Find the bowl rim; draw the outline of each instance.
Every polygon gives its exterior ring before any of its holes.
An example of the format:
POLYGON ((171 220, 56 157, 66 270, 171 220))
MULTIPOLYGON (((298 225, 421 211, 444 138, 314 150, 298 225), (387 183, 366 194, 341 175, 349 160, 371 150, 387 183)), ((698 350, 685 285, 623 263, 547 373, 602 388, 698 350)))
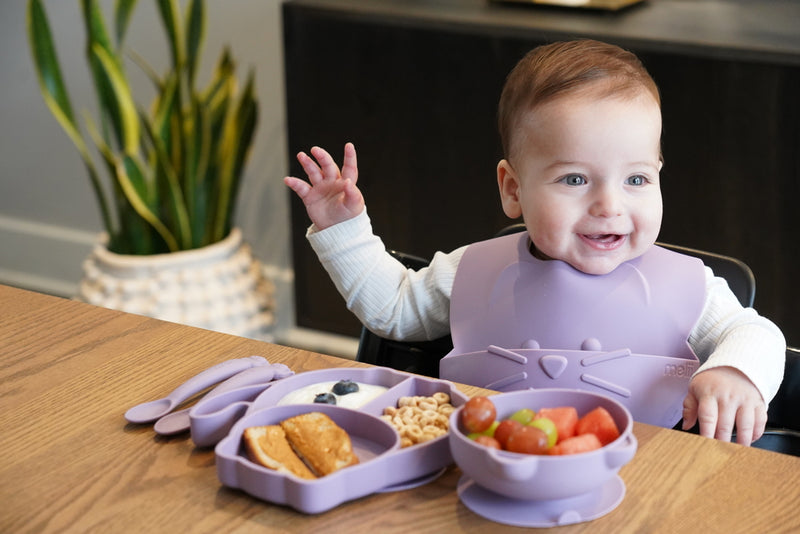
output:
POLYGON ((450 416, 450 434, 453 438, 469 444, 469 447, 480 448, 476 450, 486 451, 496 459, 500 458, 519 461, 528 458, 534 458, 538 461, 557 461, 572 458, 583 458, 601 454, 629 440, 629 435, 632 434, 634 421, 631 413, 623 404, 609 396, 596 392, 572 388, 539 388, 502 392, 486 396, 488 398, 503 396, 522 396, 533 393, 551 394, 555 393, 564 394, 579 394, 591 397, 599 397, 618 407, 626 417, 627 421, 623 428, 619 428, 620 434, 617 439, 597 449, 568 455, 536 454, 519 453, 502 449, 494 449, 485 446, 468 437, 460 425, 460 413, 465 405, 458 406, 450 416))

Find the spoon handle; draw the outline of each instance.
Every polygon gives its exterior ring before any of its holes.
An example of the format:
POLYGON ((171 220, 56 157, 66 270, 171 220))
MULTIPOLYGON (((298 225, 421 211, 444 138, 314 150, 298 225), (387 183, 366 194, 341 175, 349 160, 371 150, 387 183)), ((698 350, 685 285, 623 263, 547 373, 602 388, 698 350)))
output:
POLYGON ((163 399, 140 404, 129 409, 125 414, 126 420, 133 423, 146 423, 154 421, 171 411, 178 405, 206 388, 250 368, 269 364, 265 358, 258 356, 252 356, 244 358, 230 359, 215 365, 201 372, 184 382, 163 399), (159 402, 165 404, 157 408, 159 402))
POLYGON ((205 389, 250 368, 265 365, 269 362, 264 358, 259 356, 250 356, 250 357, 227 360, 211 367, 201 372, 189 379, 174 390, 166 397, 172 401, 176 405, 186 400, 205 389))
MULTIPOLYGON (((237 374, 220 383, 199 401, 205 401, 228 391, 260 383, 265 389, 270 381, 284 378, 294 373, 284 364, 269 364, 248 369, 237 374)), ((173 435, 190 429, 191 421, 189 413, 192 408, 186 408, 168 414, 157 420, 154 426, 155 433, 162 435, 173 435)))

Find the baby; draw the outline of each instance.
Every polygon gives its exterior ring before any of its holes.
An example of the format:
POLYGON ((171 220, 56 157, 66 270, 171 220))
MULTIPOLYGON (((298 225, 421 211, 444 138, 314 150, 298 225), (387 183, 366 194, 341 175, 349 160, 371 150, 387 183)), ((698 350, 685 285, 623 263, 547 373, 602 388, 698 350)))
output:
MULTIPOLYGON (((497 181, 504 213, 513 219, 521 216, 527 229, 529 259, 545 266, 562 262, 578 272, 604 279, 624 264, 636 262, 652 252, 661 225, 662 205, 659 174, 663 163, 660 150, 661 128, 660 98, 657 87, 636 56, 615 46, 588 39, 540 46, 527 54, 509 74, 499 104, 499 127, 505 157, 497 164, 497 181)), ((437 252, 428 267, 419 271, 407 270, 387 253, 382 241, 373 234, 362 194, 357 186, 358 172, 355 147, 347 143, 341 170, 326 151, 318 147, 297 155, 309 181, 287 176, 285 183, 301 198, 313 223, 306 236, 352 312, 372 331, 387 338, 410 340, 434 339, 450 332, 454 282, 470 245, 448 253, 437 252)), ((710 269, 700 267, 700 289, 705 288, 705 298, 698 301, 696 321, 682 336, 702 363, 689 384, 683 404, 683 426, 686 430, 699 424, 700 435, 729 441, 735 427, 737 443, 748 445, 762 435, 766 422, 766 408, 782 381, 785 341, 778 327, 751 309, 742 307, 723 279, 714 276, 710 269)))

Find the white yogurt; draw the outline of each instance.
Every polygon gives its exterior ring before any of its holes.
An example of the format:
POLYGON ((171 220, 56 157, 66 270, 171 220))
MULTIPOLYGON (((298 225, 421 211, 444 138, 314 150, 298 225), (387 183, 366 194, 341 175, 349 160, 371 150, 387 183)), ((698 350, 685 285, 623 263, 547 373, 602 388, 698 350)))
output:
POLYGON ((357 392, 350 393, 343 395, 337 395, 332 392, 332 388, 339 381, 329 381, 309 385, 290 392, 278 401, 277 405, 298 404, 312 404, 317 395, 323 393, 331 393, 336 399, 336 405, 352 409, 360 407, 387 391, 387 387, 356 382, 359 388, 357 392))

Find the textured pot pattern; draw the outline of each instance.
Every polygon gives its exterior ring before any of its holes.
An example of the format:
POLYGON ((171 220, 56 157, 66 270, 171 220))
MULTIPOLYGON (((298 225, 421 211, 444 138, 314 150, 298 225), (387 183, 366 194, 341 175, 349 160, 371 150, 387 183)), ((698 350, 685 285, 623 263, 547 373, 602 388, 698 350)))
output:
POLYGON ((226 333, 257 339, 270 340, 274 319, 274 286, 264 273, 260 262, 254 258, 250 247, 243 239, 239 229, 235 228, 224 240, 202 248, 172 253, 146 256, 114 254, 105 247, 106 239, 103 235, 83 264, 83 276, 76 299, 95 305, 226 333))

